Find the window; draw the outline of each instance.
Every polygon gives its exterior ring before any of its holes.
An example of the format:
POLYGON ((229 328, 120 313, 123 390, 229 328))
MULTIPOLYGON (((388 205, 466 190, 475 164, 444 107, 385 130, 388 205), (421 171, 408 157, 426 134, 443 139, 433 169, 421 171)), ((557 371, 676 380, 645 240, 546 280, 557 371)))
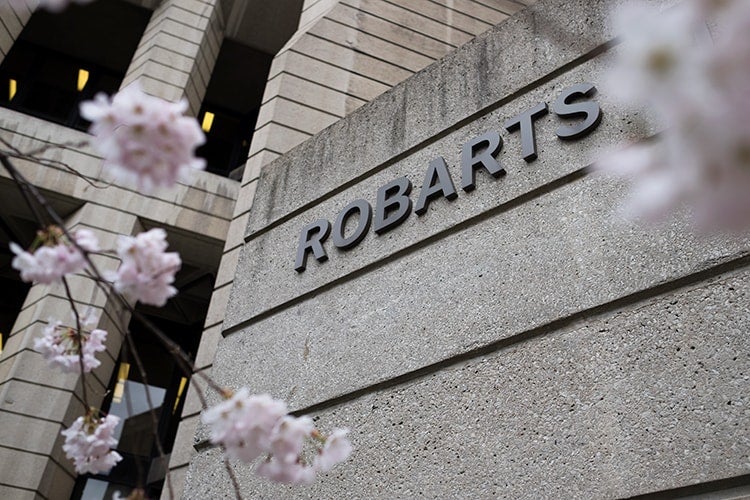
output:
POLYGON ((225 39, 219 53, 198 119, 206 135, 206 143, 197 150, 197 155, 206 159, 208 171, 224 176, 239 177, 247 159, 255 125, 272 59, 271 55, 261 52, 229 39, 225 39))
POLYGON ((0 354, 5 347, 9 336, 22 307, 31 285, 21 281, 19 273, 11 267, 11 261, 15 255, 9 249, 9 242, 15 242, 22 246, 30 244, 35 234, 35 225, 31 222, 7 215, 1 215, 0 220, 0 354))
POLYGON ((98 92, 113 93, 118 90, 150 17, 151 11, 121 0, 107 0, 85 5, 72 5, 61 14, 50 14, 43 10, 35 12, 0 67, 0 105, 34 116, 82 130, 88 128, 88 123, 79 116, 78 104, 82 101, 91 99, 98 92))

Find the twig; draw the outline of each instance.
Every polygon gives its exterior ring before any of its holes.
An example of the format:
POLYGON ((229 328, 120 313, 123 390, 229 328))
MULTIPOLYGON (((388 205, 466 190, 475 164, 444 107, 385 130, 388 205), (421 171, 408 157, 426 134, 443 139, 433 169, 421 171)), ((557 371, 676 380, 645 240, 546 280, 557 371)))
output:
POLYGON ((242 500, 239 483, 229 461, 228 457, 224 453, 224 464, 233 486, 236 498, 236 500, 242 500))
POLYGON ((79 313, 76 306, 66 277, 62 276, 62 280, 68 300, 71 306, 75 318, 76 326, 76 338, 78 345, 78 357, 81 374, 81 383, 83 400, 87 407, 90 407, 87 395, 85 375, 84 371, 83 348, 83 335, 81 322, 79 313))

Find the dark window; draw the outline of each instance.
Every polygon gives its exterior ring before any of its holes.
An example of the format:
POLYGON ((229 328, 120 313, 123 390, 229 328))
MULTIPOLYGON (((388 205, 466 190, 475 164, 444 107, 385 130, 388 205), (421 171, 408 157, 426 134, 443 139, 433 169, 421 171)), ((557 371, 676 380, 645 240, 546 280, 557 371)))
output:
POLYGON ((206 143, 197 150, 197 155, 207 159, 207 170, 220 175, 235 177, 232 173, 236 169, 240 176, 247 158, 272 59, 271 55, 259 51, 229 39, 225 39, 219 53, 198 118, 206 135, 206 143))
POLYGON ((74 128, 87 129, 88 123, 79 116, 79 102, 91 99, 98 91, 112 95, 118 90, 150 17, 151 11, 120 0, 104 0, 85 5, 73 5, 60 14, 51 14, 42 10, 35 12, 0 66, 0 105, 74 128))
POLYGON ((11 262, 15 255, 9 250, 9 243, 14 242, 25 248, 34 239, 35 227, 32 223, 5 214, 0 217, 0 354, 5 347, 9 336, 22 307, 31 285, 22 281, 18 272, 11 267, 11 262))

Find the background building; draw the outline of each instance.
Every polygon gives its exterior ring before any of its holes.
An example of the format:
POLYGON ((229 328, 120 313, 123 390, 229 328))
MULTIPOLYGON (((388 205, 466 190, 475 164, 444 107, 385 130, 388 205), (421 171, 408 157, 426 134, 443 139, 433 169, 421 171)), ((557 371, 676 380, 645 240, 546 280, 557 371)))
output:
MULTIPOLYGON (((95 231, 105 246, 114 247, 117 235, 129 235, 155 226, 167 229, 171 248, 181 253, 184 265, 177 279, 178 297, 162 309, 139 306, 140 312, 157 323, 192 355, 202 370, 213 371, 214 353, 225 329, 224 316, 262 168, 321 130, 335 123, 376 97, 426 67, 524 7, 525 2, 510 0, 346 0, 279 0, 272 2, 233 0, 99 0, 87 6, 73 6, 58 16, 36 11, 36 0, 0 11, 0 105, 0 136, 6 150, 28 152, 42 149, 43 164, 17 158, 17 165, 43 192, 71 227, 85 226, 95 231), (174 101, 184 98, 207 132, 208 142, 200 152, 208 161, 208 172, 197 173, 190 183, 147 196, 114 182, 102 170, 101 158, 85 144, 87 123, 78 115, 78 103, 102 91, 111 93, 137 79, 148 93, 174 101)), ((11 268, 7 242, 31 243, 38 225, 4 170, 0 176, 0 235, 3 241, 0 376, 0 495, 4 498, 63 498, 126 491, 140 472, 157 492, 169 467, 180 490, 191 458, 200 407, 185 378, 133 320, 129 323, 150 373, 147 381, 140 376, 129 354, 121 352, 115 322, 131 320, 100 294, 94 283, 82 275, 72 280, 75 297, 103 313, 100 326, 111 331, 106 359, 89 380, 87 391, 93 401, 124 417, 118 449, 126 460, 107 477, 77 478, 62 452, 60 431, 82 412, 80 379, 48 371, 32 343, 48 317, 66 317, 69 307, 61 286, 25 286, 11 268), (159 436, 168 442, 178 436, 168 464, 157 457, 144 402, 146 389, 159 404, 159 436)), ((115 269, 117 260, 103 256, 98 260, 103 269, 115 269)), ((336 158, 336 149, 329 149, 326 157, 336 158)))

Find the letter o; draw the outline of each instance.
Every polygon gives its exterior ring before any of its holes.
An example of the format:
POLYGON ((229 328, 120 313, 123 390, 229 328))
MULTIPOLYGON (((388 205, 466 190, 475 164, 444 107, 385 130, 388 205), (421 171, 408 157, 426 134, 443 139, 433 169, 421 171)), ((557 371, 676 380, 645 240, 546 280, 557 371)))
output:
POLYGON ((332 234, 333 243, 337 248, 344 249, 349 249, 360 243, 366 235, 371 223, 372 213, 372 209, 369 203, 363 199, 357 199, 345 207, 338 215, 334 224, 332 234), (345 237, 344 232, 345 226, 348 219, 355 212, 359 212, 359 221, 355 230, 349 237, 345 237))

